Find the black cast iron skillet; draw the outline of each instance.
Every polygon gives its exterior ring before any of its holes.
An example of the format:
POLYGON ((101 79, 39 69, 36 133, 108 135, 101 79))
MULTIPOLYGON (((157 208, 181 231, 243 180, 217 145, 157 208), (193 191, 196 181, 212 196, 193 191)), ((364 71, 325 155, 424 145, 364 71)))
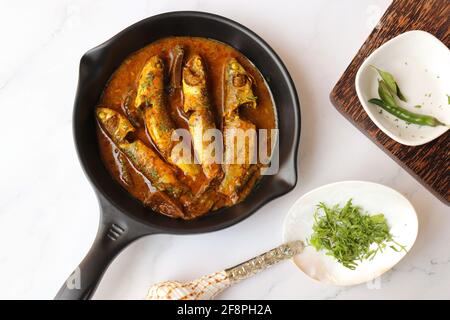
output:
POLYGON ((230 226, 248 217, 263 205, 293 189, 297 181, 296 159, 300 132, 300 112, 298 99, 294 85, 288 72, 277 54, 257 35, 242 25, 220 16, 199 12, 170 12, 148 18, 129 27, 101 45, 88 52, 81 58, 79 80, 74 106, 73 125, 75 142, 78 155, 85 173, 91 182, 98 197, 101 212, 98 233, 90 251, 59 291, 55 299, 89 299, 93 294, 105 270, 117 254, 133 241, 143 236, 160 233, 181 234, 203 233, 222 229, 230 226), (244 202, 234 206, 223 209, 192 221, 175 220, 153 212, 131 196, 113 179, 102 163, 97 142, 94 109, 107 82, 114 71, 129 54, 160 38, 170 36, 195 36, 215 39, 232 46, 241 52, 253 62, 267 80, 277 108, 279 130, 279 170, 276 175, 265 176, 244 202))

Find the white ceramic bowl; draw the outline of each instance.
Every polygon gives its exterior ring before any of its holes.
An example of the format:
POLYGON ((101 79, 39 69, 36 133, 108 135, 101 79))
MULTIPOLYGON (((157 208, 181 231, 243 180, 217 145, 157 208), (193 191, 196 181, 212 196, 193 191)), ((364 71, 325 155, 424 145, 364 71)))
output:
POLYGON ((436 37, 426 32, 417 30, 404 33, 388 41, 373 52, 364 62, 358 70, 355 81, 356 92, 363 107, 373 122, 387 135, 401 144, 412 146, 424 144, 440 136, 448 130, 448 126, 431 127, 408 124, 383 110, 379 107, 367 101, 372 98, 379 98, 378 91, 378 74, 370 65, 375 66, 392 74, 399 85, 403 93, 408 99, 406 103, 399 101, 401 106, 411 111, 434 116, 446 124, 450 124, 450 108, 447 95, 450 95, 450 50, 440 41, 436 37))
MULTIPOLYGON (((318 202, 323 202, 329 206, 337 204, 342 206, 352 197, 354 205, 361 206, 363 210, 371 214, 383 213, 390 227, 390 231, 396 241, 405 246, 407 252, 411 249, 416 239, 418 231, 418 222, 415 210, 410 202, 402 195, 396 191, 386 186, 370 182, 358 181, 344 181, 323 186, 307 193, 297 200, 289 211, 284 223, 283 242, 298 240, 305 242, 311 237, 314 220, 314 212, 318 202)), ((312 246, 306 246, 303 252, 292 259, 294 263, 305 273, 310 277, 321 282, 342 286, 353 285, 372 280, 390 269, 406 255, 405 251, 397 252, 387 247, 382 253, 378 253, 372 260, 366 260, 359 264, 354 271, 342 265, 333 257, 327 255, 322 251, 318 252, 312 246)))

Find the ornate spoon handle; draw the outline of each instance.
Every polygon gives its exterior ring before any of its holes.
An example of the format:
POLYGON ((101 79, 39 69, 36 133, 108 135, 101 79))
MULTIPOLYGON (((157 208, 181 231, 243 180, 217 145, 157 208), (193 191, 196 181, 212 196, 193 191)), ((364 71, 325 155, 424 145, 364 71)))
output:
POLYGON ((291 258, 296 255, 300 253, 303 249, 304 245, 302 241, 298 240, 299 241, 294 241, 283 244, 273 249, 253 258, 233 267, 226 269, 225 272, 230 281, 233 283, 243 280, 256 274, 283 260, 291 258))
POLYGON ((240 264, 222 271, 207 275, 190 282, 183 283, 176 281, 167 281, 156 284, 151 287, 145 299, 158 300, 165 299, 186 300, 211 299, 234 283, 238 282, 266 269, 271 266, 283 260, 288 259, 298 254, 303 250, 304 246, 303 241, 295 241, 286 243, 258 256, 240 264))

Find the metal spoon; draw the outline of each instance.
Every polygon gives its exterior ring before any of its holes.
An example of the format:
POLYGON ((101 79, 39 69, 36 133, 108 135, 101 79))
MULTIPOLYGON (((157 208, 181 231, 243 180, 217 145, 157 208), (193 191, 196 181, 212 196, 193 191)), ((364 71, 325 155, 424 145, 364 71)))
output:
POLYGON ((279 262, 293 257, 303 251, 304 245, 302 241, 298 240, 283 244, 273 249, 244 262, 228 269, 201 277, 191 282, 183 283, 176 281, 167 281, 156 284, 151 287, 146 297, 147 300, 203 300, 212 299, 224 290, 234 284, 250 277, 262 271, 279 262))

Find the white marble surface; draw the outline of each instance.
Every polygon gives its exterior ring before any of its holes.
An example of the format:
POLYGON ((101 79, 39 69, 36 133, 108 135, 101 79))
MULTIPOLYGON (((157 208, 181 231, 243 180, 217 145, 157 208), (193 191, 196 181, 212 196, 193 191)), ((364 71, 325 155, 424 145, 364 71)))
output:
POLYGON ((96 299, 141 299, 153 282, 169 279, 188 280, 238 263, 280 243, 282 222, 288 209, 299 196, 315 187, 335 181, 357 179, 379 182, 395 188, 410 199, 418 211, 420 228, 416 245, 404 260, 374 284, 345 288, 322 285, 309 279, 290 262, 285 262, 226 291, 220 298, 281 299, 341 299, 450 298, 450 209, 440 202, 342 117, 330 104, 328 97, 330 91, 389 3, 385 0, 303 1, 194 1, 48 1, 0 0, 0 104, 2 119, 0 133, 2 139, 0 187, 0 298, 51 299, 67 276, 85 255, 94 238, 98 222, 98 206, 93 192, 78 163, 73 144, 71 126, 72 105, 76 87, 79 60, 83 53, 136 21, 161 12, 187 9, 214 12, 243 23, 267 40, 284 60, 296 84, 301 100, 303 121, 299 163, 299 184, 291 193, 270 203, 242 223, 215 233, 191 236, 160 235, 147 237, 137 241, 120 254, 107 271, 95 295, 96 299))

